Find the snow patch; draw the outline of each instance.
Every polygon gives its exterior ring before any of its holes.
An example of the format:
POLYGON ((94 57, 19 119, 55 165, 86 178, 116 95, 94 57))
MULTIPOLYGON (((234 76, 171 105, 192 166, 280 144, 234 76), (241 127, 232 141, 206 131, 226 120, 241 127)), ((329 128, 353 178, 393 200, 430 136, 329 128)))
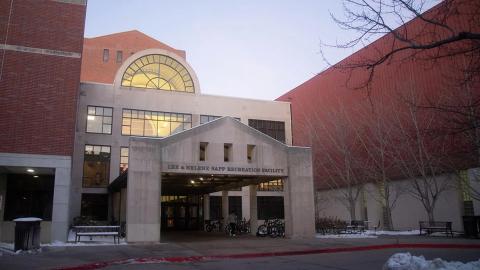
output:
POLYGON ((339 238, 343 239, 346 238, 350 239, 353 238, 377 238, 379 237, 375 235, 371 235, 364 233, 354 233, 350 234, 316 234, 316 238, 326 239, 325 238, 331 239, 334 238, 338 239, 339 238))
POLYGON ((450 262, 438 258, 431 260, 427 260, 422 256, 413 256, 409 253, 396 253, 390 257, 384 266, 383 270, 480 270, 480 260, 466 263, 458 262, 454 261, 450 262))
POLYGON ((25 218, 19 218, 12 220, 15 222, 31 222, 42 221, 42 219, 41 218, 31 217, 27 217, 25 218))

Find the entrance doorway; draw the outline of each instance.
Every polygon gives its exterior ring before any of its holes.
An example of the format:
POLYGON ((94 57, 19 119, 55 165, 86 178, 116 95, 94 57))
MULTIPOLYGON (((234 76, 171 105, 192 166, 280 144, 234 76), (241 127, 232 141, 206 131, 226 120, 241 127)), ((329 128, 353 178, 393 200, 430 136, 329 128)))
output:
POLYGON ((164 231, 187 230, 197 230, 201 229, 202 219, 203 221, 202 208, 202 201, 201 196, 197 195, 183 196, 177 196, 174 195, 170 196, 162 196, 161 201, 161 216, 162 220, 161 229, 164 231))

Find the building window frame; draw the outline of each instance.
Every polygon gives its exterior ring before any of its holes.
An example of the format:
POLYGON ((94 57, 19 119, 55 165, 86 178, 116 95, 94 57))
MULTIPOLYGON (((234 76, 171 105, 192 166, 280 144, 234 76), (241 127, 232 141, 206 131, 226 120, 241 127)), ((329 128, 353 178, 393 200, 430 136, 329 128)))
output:
POLYGON ((116 53, 116 63, 122 63, 123 61, 123 51, 119 50, 117 50, 116 53))
POLYGON ((109 49, 105 49, 107 48, 103 49, 103 59, 102 59, 104 63, 107 63, 109 60, 109 49))
POLYGON ((129 147, 122 147, 124 146, 120 147, 120 168, 119 166, 120 174, 121 174, 127 170, 128 169, 129 147))
POLYGON ((113 107, 108 107, 91 105, 87 105, 87 116, 86 120, 85 131, 86 133, 95 134, 103 134, 110 135, 112 134, 113 124, 113 107), (101 121, 101 132, 97 132, 95 131, 89 130, 89 121, 93 121, 97 117, 99 117, 101 121))
MULTIPOLYGON (((143 110, 124 108, 122 110, 122 123, 121 136, 136 136, 158 138, 163 138, 191 128, 192 126, 192 114, 184 113, 143 110), (136 126, 134 125, 142 126, 142 134, 132 134, 132 126, 136 126), (168 123, 168 131, 165 136, 160 136, 161 128, 165 123, 168 123), (145 135, 147 130, 155 130, 156 136, 145 135), (172 123, 178 123, 178 126, 172 130, 172 123), (149 126, 147 129, 147 122, 149 126)), ((165 131, 167 127, 164 125, 165 131)))
MULTIPOLYGON (((111 153, 111 146, 107 145, 101 145, 85 144, 84 153, 82 183, 82 188, 105 188, 109 186, 110 180, 111 153), (90 176, 90 172, 87 172, 87 167, 98 167, 94 177, 90 176), (88 184, 89 180, 91 182, 99 182, 95 184, 88 184), (108 149, 108 152, 105 151, 108 149), (95 153, 98 152, 98 154, 95 153)), ((91 174, 96 170, 93 168, 91 174)))
POLYGON ((207 161, 208 153, 207 155, 208 147, 208 142, 200 142, 199 147, 199 161, 207 161))
POLYGON ((282 179, 278 179, 276 180, 272 180, 267 182, 261 183, 257 185, 257 191, 265 191, 282 192, 284 189, 284 182, 282 179))

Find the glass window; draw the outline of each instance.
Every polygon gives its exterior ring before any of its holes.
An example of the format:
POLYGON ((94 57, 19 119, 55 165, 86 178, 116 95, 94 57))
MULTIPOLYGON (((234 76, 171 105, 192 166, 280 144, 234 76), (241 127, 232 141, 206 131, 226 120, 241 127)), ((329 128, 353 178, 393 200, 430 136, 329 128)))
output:
POLYGON ((127 87, 134 87, 155 89, 171 91, 176 91, 193 93, 195 92, 194 85, 192 78, 184 66, 173 58, 163 55, 145 55, 134 61, 126 70, 123 76, 121 85, 127 87))
POLYGON ((90 145, 86 145, 85 147, 83 173, 83 187, 87 188, 102 187, 107 187, 109 183, 110 157, 110 146, 90 145))
POLYGON ((129 148, 127 147, 121 147, 120 150, 120 174, 127 170, 128 166, 129 148))
POLYGON ((112 121, 113 109, 108 107, 88 106, 87 109, 87 119, 86 132, 91 133, 112 134, 112 121))
POLYGON ((229 209, 229 213, 234 212, 239 220, 240 219, 242 218, 242 197, 240 196, 229 196, 228 199, 229 205, 228 203, 229 209))
POLYGON ((103 52, 103 62, 108 62, 109 60, 109 49, 104 49, 103 52))
POLYGON ((121 51, 117 51, 116 54, 116 63, 122 63, 123 59, 123 52, 121 51))
POLYGON ((258 220, 273 219, 284 219, 284 202, 283 197, 279 196, 258 196, 257 198, 258 220))
POLYGON ((98 221, 107 221, 108 211, 108 194, 87 194, 83 193, 81 199, 81 216, 89 217, 90 219, 98 221))
POLYGON ((176 113, 160 112, 136 110, 123 109, 122 126, 122 135, 142 136, 149 137, 165 137, 191 128, 191 120, 192 118, 190 114, 176 113))
POLYGON ((275 180, 263 183, 258 184, 257 189, 259 191, 283 191, 283 180, 279 179, 280 180, 275 180))
POLYGON ((248 144, 247 147, 247 161, 250 163, 254 161, 255 155, 255 145, 252 145, 248 144))
POLYGON ((210 219, 213 220, 219 220, 223 218, 222 215, 222 197, 218 196, 210 196, 209 201, 210 199, 210 204, 209 202, 210 208, 210 219))
POLYGON ((4 220, 12 220, 16 218, 27 217, 38 217, 47 221, 51 220, 52 214, 52 208, 54 189, 54 175, 41 175, 35 178, 33 175, 19 174, 6 174, 6 192, 7 196, 4 196, 4 220))
MULTIPOLYGON (((222 116, 205 115, 200 115, 200 124, 204 124, 212 121, 217 119, 221 117, 222 116)), ((236 117, 234 117, 234 119, 240 121, 240 118, 236 117)))
POLYGON ((280 121, 259 120, 257 119, 249 119, 248 122, 249 126, 254 128, 271 137, 283 143, 285 143, 285 123, 280 121))
POLYGON ((232 144, 228 143, 225 143, 224 146, 224 162, 228 162, 232 161, 232 144))
POLYGON ((200 142, 199 153, 199 160, 202 161, 206 161, 207 149, 208 143, 206 142, 200 142))

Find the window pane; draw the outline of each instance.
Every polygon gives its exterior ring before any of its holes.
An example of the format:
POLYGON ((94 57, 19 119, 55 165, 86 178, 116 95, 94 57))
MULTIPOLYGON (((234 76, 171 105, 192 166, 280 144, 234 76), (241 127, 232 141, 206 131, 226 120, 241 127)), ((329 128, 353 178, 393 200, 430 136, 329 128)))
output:
POLYGON ((112 108, 104 108, 104 115, 107 116, 112 116, 112 108))
POLYGON ((143 136, 144 122, 144 120, 142 119, 132 119, 131 126, 131 135, 143 136))
POLYGON ((106 187, 109 182, 110 153, 110 147, 106 146, 102 146, 94 145, 95 146, 86 145, 85 150, 83 172, 83 186, 87 188, 90 187, 106 187), (89 151, 93 148, 93 152, 89 151))
POLYGON ((95 116, 89 115, 87 118, 87 132, 96 133, 102 133, 102 117, 100 116, 95 116))

